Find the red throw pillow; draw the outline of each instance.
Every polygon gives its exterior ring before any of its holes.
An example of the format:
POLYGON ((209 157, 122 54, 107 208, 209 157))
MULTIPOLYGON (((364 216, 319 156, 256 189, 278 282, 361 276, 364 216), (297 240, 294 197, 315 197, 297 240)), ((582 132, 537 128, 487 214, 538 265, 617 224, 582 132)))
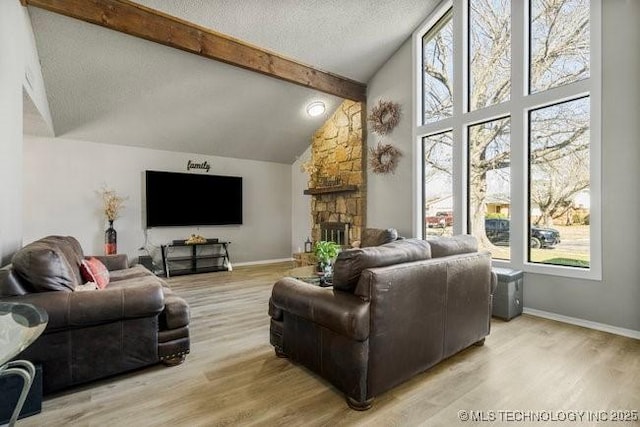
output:
POLYGON ((81 266, 81 274, 84 280, 90 282, 94 282, 99 289, 104 289, 108 285, 110 277, 109 278, 109 273, 105 265, 98 259, 92 256, 91 258, 83 260, 81 266))

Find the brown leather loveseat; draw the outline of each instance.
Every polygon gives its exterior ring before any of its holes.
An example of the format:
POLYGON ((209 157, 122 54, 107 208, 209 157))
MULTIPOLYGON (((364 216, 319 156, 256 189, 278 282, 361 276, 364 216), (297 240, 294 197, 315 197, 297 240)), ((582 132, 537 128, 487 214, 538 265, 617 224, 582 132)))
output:
POLYGON ((300 363, 326 379, 345 394, 350 407, 360 410, 368 409, 375 397, 473 344, 482 344, 490 329, 492 295, 497 280, 491 269, 491 261, 489 252, 478 252, 476 239, 468 235, 427 241, 416 239, 399 240, 379 246, 346 250, 340 253, 334 265, 333 289, 317 287, 293 278, 283 278, 274 285, 269 307, 271 319, 270 339, 277 355, 300 363))
POLYGON ((79 384, 160 362, 170 365, 181 363, 190 350, 189 329, 189 307, 183 299, 174 294, 164 281, 142 266, 129 267, 126 255, 97 256, 109 269, 109 282, 105 289, 79 291, 83 288, 80 266, 84 257, 80 244, 74 237, 49 236, 24 246, 14 256, 10 265, 0 269, 0 301, 30 303, 47 310, 49 321, 43 334, 17 357, 43 366, 43 392, 48 393, 79 384))

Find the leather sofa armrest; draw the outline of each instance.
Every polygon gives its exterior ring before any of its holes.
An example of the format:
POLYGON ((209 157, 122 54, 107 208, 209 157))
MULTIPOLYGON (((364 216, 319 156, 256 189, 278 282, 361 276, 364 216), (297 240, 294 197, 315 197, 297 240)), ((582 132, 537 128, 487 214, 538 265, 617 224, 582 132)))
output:
POLYGON ((85 256, 85 258, 93 257, 98 259, 106 266, 108 271, 121 270, 129 268, 128 262, 128 258, 126 254, 115 254, 113 255, 95 255, 85 256))
POLYGON ((271 298, 272 307, 270 309, 271 314, 275 315, 278 309, 308 320, 354 340, 363 341, 369 337, 369 303, 347 292, 318 287, 293 278, 283 278, 274 285, 271 298))
POLYGON ((8 301, 30 303, 42 308, 48 313, 49 319, 46 331, 81 327, 106 323, 125 319, 155 316, 161 313, 164 307, 162 288, 160 284, 141 284, 122 287, 108 287, 102 290, 75 292, 54 291, 28 294, 4 299, 8 301))

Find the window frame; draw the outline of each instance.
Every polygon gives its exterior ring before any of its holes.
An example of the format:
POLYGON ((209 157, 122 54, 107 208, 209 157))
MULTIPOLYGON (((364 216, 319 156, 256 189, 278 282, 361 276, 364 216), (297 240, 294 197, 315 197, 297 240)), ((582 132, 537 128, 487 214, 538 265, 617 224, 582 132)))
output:
POLYGON ((532 273, 598 281, 602 281, 601 190, 601 96, 602 66, 601 62, 602 0, 590 0, 590 76, 586 79, 540 92, 529 93, 529 57, 530 41, 528 36, 530 1, 511 0, 512 29, 511 50, 511 91, 509 100, 470 112, 468 92, 470 86, 469 61, 468 0, 444 0, 425 20, 412 35, 413 111, 413 201, 413 235, 424 239, 423 164, 422 138, 451 130, 453 135, 453 194, 454 234, 469 233, 468 202, 468 126, 507 116, 511 117, 511 213, 510 232, 511 261, 494 260, 492 265, 517 269, 532 273), (528 256, 529 144, 528 114, 532 110, 589 95, 590 104, 590 267, 582 268, 528 262, 528 256), (453 116, 436 122, 422 125, 422 38, 449 10, 453 8, 453 116))

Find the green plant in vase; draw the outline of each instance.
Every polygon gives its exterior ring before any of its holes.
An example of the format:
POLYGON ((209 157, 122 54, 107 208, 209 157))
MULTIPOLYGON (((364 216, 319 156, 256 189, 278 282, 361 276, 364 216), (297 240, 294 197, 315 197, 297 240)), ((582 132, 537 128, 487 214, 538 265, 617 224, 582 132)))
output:
POLYGON ((340 251, 341 247, 337 243, 330 241, 319 241, 315 243, 314 250, 314 254, 320 265, 322 271, 327 275, 331 275, 332 269, 332 264, 335 259, 340 251))

